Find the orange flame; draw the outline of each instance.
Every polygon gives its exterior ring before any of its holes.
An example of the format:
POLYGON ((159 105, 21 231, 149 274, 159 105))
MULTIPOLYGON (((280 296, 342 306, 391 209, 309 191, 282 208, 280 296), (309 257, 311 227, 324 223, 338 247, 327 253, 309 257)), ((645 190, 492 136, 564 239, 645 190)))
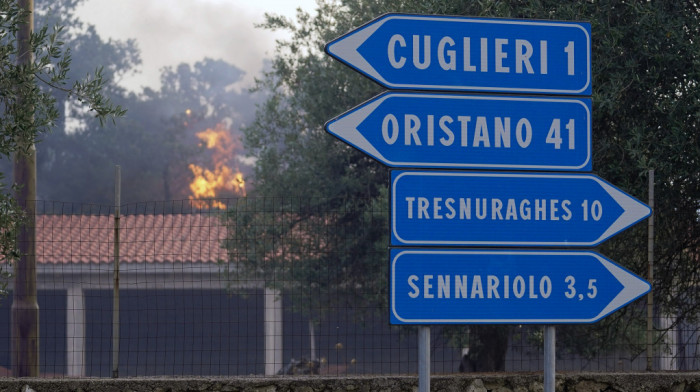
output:
POLYGON ((232 154, 235 146, 229 131, 220 124, 218 124, 215 130, 210 128, 204 131, 197 133, 196 136, 205 143, 207 149, 214 149, 216 154, 214 155, 228 154, 232 154))
MULTIPOLYGON (((189 168, 195 176, 189 186, 192 193, 191 199, 212 198, 219 197, 223 194, 233 194, 245 196, 245 181, 243 175, 240 171, 229 166, 229 162, 234 156, 235 143, 229 130, 223 124, 219 124, 213 129, 209 128, 195 135, 203 142, 207 149, 213 150, 212 158, 214 165, 213 171, 195 164, 189 164, 189 168)), ((226 209, 225 205, 217 201, 208 202, 203 200, 197 200, 194 205, 202 209, 210 205, 215 208, 226 209)))

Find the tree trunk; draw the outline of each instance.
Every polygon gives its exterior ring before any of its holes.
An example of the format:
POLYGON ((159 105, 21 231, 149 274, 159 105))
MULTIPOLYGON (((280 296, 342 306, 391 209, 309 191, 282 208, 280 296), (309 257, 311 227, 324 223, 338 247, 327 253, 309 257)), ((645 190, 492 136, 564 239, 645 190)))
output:
MULTIPOLYGON (((36 196, 36 152, 32 136, 30 140, 16 140, 19 147, 14 157, 14 181, 18 186, 15 196, 18 204, 24 208, 26 219, 19 231, 17 239, 20 257, 15 264, 15 273, 13 299, 11 310, 12 337, 11 342, 11 364, 14 377, 39 377, 39 309, 37 300, 36 277, 36 253, 35 248, 36 232, 35 228, 36 196)), ((30 40, 33 29, 33 19, 34 4, 33 0, 18 0, 19 7, 29 12, 27 20, 21 23, 17 33, 18 65, 29 64, 33 61, 30 40)), ((19 100, 24 100, 21 94, 19 100)))
POLYGON ((508 345, 508 327, 504 326, 472 326, 471 331, 475 344, 471 349, 469 355, 470 362, 472 362, 476 372, 484 372, 505 371, 505 362, 508 345))

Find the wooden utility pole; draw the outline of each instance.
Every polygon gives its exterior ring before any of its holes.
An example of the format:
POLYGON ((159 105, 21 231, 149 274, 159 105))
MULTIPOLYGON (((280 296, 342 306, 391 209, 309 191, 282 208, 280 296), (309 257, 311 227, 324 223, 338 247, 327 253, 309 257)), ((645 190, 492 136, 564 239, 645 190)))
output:
MULTIPOLYGON (((35 247, 36 233, 35 229, 36 197, 36 152, 32 135, 22 140, 17 140, 19 148, 14 155, 14 182, 18 187, 15 193, 15 198, 26 214, 26 219, 19 231, 17 239, 21 258, 15 263, 13 299, 11 310, 12 335, 11 340, 11 364, 14 377, 39 377, 39 309, 37 300, 36 277, 36 254, 35 247)), ((18 4, 21 9, 28 11, 28 16, 20 25, 17 33, 18 65, 31 64, 33 60, 30 39, 33 29, 34 0, 18 0, 18 4)), ((32 105, 28 101, 25 105, 32 105)))

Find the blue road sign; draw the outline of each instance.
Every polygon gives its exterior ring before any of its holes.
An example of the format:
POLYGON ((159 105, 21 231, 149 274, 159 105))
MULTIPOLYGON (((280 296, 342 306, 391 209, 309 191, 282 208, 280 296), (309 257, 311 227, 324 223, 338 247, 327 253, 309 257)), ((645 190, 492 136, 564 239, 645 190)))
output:
POLYGON ((394 167, 411 167, 483 169, 591 171, 591 99, 433 94, 427 93, 387 92, 326 123, 326 131, 385 164, 394 167))
POLYGON ((543 324, 596 322, 651 290, 649 283, 597 253, 585 251, 522 251, 395 249, 391 249, 390 286, 391 324, 490 323, 539 323, 543 324))
POLYGON ((391 176, 391 244, 395 246, 595 246, 650 215, 650 208, 597 176, 588 174, 563 174, 407 171, 393 170, 391 176))
POLYGON ((328 54, 389 89, 442 90, 533 93, 579 95, 591 95, 591 28, 589 23, 496 19, 420 15, 386 14, 327 44, 325 49, 328 54))

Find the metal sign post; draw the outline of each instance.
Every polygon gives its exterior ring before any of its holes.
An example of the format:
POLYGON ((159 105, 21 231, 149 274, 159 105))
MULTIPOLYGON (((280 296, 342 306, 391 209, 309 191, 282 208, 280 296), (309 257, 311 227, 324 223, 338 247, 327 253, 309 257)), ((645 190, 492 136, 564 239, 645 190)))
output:
POLYGON ((418 363, 419 385, 419 392, 430 392, 430 326, 420 326, 418 333, 418 363))
POLYGON ((553 325, 545 325, 544 328, 544 392, 555 392, 555 378, 556 352, 555 354, 556 346, 556 327, 553 325))

